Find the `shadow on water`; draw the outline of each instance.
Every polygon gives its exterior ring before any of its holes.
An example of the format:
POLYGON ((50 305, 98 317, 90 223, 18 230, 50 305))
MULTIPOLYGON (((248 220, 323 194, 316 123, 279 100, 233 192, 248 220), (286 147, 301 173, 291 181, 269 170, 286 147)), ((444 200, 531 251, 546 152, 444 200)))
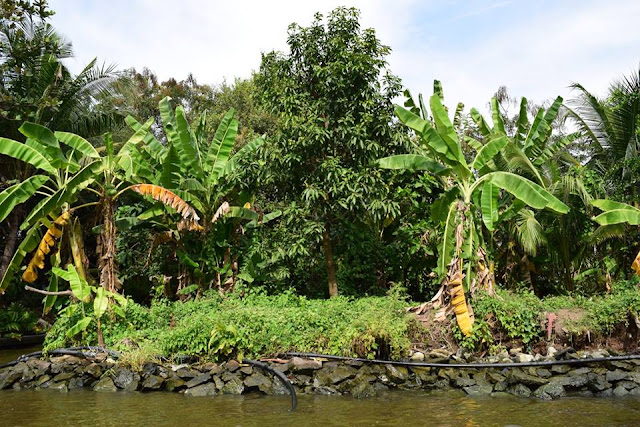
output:
POLYGON ((181 425, 218 426, 322 426, 345 425, 355 426, 388 425, 489 426, 519 425, 524 426, 572 426, 635 425, 640 418, 640 398, 598 398, 572 397, 554 401, 503 397, 471 398, 457 392, 445 393, 391 392, 381 397, 359 400, 346 396, 299 396, 298 411, 288 414, 289 396, 265 396, 257 394, 241 396, 188 397, 178 394, 163 392, 139 393, 103 393, 82 389, 66 393, 46 390, 8 390, 0 392, 0 413, 3 426, 87 425, 102 426, 177 426, 181 425))

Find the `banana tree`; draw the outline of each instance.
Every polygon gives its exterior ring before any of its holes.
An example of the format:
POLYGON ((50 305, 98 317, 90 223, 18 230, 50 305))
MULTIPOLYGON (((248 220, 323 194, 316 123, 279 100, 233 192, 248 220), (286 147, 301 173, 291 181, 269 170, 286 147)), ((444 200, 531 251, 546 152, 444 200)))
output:
MULTIPOLYGON (((441 308, 439 315, 443 316, 450 311, 455 312, 459 327, 465 335, 470 334, 473 323, 465 296, 465 287, 472 292, 481 287, 491 292, 495 283, 482 237, 482 225, 491 231, 499 220, 498 203, 502 191, 512 195, 514 199, 534 209, 550 209, 560 213, 567 213, 568 207, 541 186, 527 178, 511 172, 494 170, 493 160, 510 142, 504 134, 489 134, 483 144, 479 142, 473 148, 475 152, 469 162, 465 157, 461 140, 443 104, 443 92, 438 80, 434 84, 434 94, 429 98, 430 115, 423 103, 418 107, 411 98, 405 104, 410 110, 397 105, 395 112, 400 121, 412 129, 420 140, 422 152, 417 154, 396 155, 378 160, 378 166, 389 169, 403 169, 426 171, 438 177, 445 191, 439 200, 433 205, 432 213, 442 224, 444 230, 440 247, 437 272, 442 281, 442 286, 433 300, 435 306, 441 308)), ((495 124, 499 126, 502 117, 494 115, 495 124)))
MULTIPOLYGON (((77 204, 78 198, 96 178, 102 166, 98 153, 91 144, 79 136, 64 132, 53 132, 42 126, 26 121, 20 128, 20 132, 27 138, 25 143, 5 138, 0 138, 0 153, 35 168, 36 173, 27 179, 11 186, 0 193, 0 222, 17 209, 32 206, 20 228, 24 232, 25 236, 13 256, 0 281, 0 295, 4 292, 19 269, 24 258, 37 248, 36 252, 23 275, 23 279, 30 283, 36 280, 38 270, 43 268, 45 256, 56 249, 58 242, 63 236, 63 230, 67 228, 72 248, 79 248, 79 227, 64 227, 72 223, 71 214, 82 206, 77 204), (43 238, 43 225, 45 229, 43 238)), ((73 249, 72 253, 75 265, 81 275, 85 274, 83 260, 79 253, 73 249)), ((52 257, 53 265, 60 257, 52 257)), ((55 281, 51 280, 50 287, 55 287, 55 281)))
MULTIPOLYGON (((592 205, 604 211, 593 219, 602 227, 614 226, 621 224, 626 224, 634 226, 640 225, 640 209, 630 205, 605 199, 597 199, 592 201, 592 205)), ((632 270, 638 275, 640 276, 640 250, 631 265, 632 270)))
MULTIPOLYGON (((36 250, 22 276, 25 282, 32 283, 38 278, 38 270, 44 269, 46 256, 55 251, 59 241, 68 235, 72 254, 76 270, 84 280, 88 279, 86 272, 86 260, 82 248, 82 230, 77 220, 71 221, 73 215, 78 209, 99 205, 100 233, 98 240, 98 265, 100 269, 100 285, 108 291, 114 293, 120 288, 115 261, 115 240, 116 236, 115 209, 117 198, 126 191, 131 190, 151 197, 159 202, 170 205, 189 227, 197 227, 198 216, 194 209, 171 191, 152 184, 136 184, 133 178, 146 175, 144 171, 148 168, 137 149, 144 144, 144 137, 148 132, 153 120, 149 120, 117 151, 110 135, 106 134, 104 155, 80 136, 64 132, 53 132, 46 128, 32 123, 25 123, 20 129, 27 138, 26 144, 4 138, 0 140, 0 153, 4 154, 29 164, 41 171, 29 179, 13 186, 0 193, 0 220, 4 219, 15 207, 33 198, 40 198, 20 227, 26 234, 0 282, 0 292, 5 290, 20 267, 23 260, 29 253, 36 250), (81 192, 88 202, 81 204, 76 204, 81 192), (47 228, 42 237, 43 225, 47 228)), ((57 293, 57 279, 52 275, 45 303, 45 311, 51 307, 57 293)), ((53 267, 60 265, 61 258, 59 254, 51 257, 53 267)))
MULTIPOLYGON (((149 177, 182 197, 191 204, 201 213, 203 220, 198 230, 202 233, 191 245, 177 244, 177 255, 196 277, 200 283, 216 281, 220 290, 223 286, 221 273, 232 271, 230 287, 232 286, 237 264, 232 258, 229 247, 225 247, 221 242, 231 242, 241 229, 240 221, 248 221, 253 224, 262 223, 265 219, 272 219, 276 214, 263 217, 251 208, 251 195, 235 192, 233 186, 224 179, 238 168, 239 160, 260 146, 264 141, 259 138, 248 143, 231 156, 238 129, 238 123, 234 116, 235 112, 232 108, 223 118, 211 140, 206 138, 207 116, 204 112, 193 126, 189 124, 182 106, 171 109, 171 98, 167 97, 158 103, 167 145, 160 143, 149 130, 145 136, 145 150, 140 153, 147 160, 149 177), (233 219, 222 224, 218 220, 223 217, 233 219)), ((188 240, 190 228, 178 223, 170 231, 174 241, 188 240)), ((184 270, 180 276, 179 290, 183 289, 192 275, 184 270)), ((165 211, 161 205, 140 216, 146 219, 165 211)), ((127 117, 127 122, 137 133, 142 125, 131 117, 127 117)))

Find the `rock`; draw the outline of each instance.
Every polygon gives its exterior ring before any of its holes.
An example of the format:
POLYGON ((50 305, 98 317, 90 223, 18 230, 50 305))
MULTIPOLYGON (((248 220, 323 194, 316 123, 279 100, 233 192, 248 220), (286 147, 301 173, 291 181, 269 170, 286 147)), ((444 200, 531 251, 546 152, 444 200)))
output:
MULTIPOLYGON (((38 378, 35 383, 38 387, 43 385, 45 383, 51 379, 51 376, 49 375, 45 375, 43 376, 38 378)), ((48 385, 47 386, 48 388, 48 385)))
POLYGON ((186 379, 187 380, 193 378, 199 374, 199 372, 191 369, 183 367, 183 368, 178 369, 175 371, 176 375, 182 379, 186 379))
POLYGON ((216 389, 215 384, 211 383, 205 383, 207 384, 202 384, 186 390, 184 394, 188 396, 202 397, 216 395, 217 393, 216 389))
POLYGON ((151 375, 155 375, 158 374, 158 365, 157 365, 153 363, 145 363, 143 366, 143 376, 151 375))
POLYGON ((554 373, 564 374, 570 371, 572 369, 567 365, 554 365, 553 367, 552 365, 551 371, 554 373))
POLYGON ((516 362, 521 363, 528 363, 533 361, 534 360, 534 356, 524 353, 517 353, 515 357, 516 362))
POLYGON ((631 371, 634 369, 634 365, 629 363, 618 361, 614 361, 610 362, 610 364, 615 367, 627 371, 631 371))
POLYGON ((169 378, 165 381, 165 389, 168 391, 174 391, 184 386, 187 383, 176 375, 169 378))
POLYGON ((103 379, 102 377, 94 387, 93 389, 96 391, 102 391, 113 392, 117 391, 117 388, 111 378, 107 376, 103 377, 103 379))
POLYGON ((69 390, 68 387, 67 383, 63 381, 64 382, 55 382, 49 385, 49 389, 54 390, 66 392, 69 390))
POLYGON ((476 381, 473 379, 469 378, 459 377, 455 382, 456 387, 462 388, 476 385, 476 381))
POLYGON ((582 367, 584 368, 580 368, 572 370, 569 373, 570 376, 583 375, 593 372, 592 371, 591 369, 587 367, 582 367))
POLYGON ((520 353, 522 353, 523 349, 522 347, 514 347, 509 350, 509 355, 514 356, 515 356, 520 353))
POLYGON ((315 392, 318 394, 324 395, 328 395, 341 394, 341 393, 333 388, 326 386, 319 386, 315 388, 315 392))
POLYGON ((85 382, 81 377, 76 377, 71 379, 68 383, 68 389, 70 390, 83 387, 85 382))
POLYGON ((589 387, 591 391, 596 392, 600 392, 607 389, 611 388, 613 386, 607 380, 606 382, 605 376, 601 375, 593 374, 589 374, 589 387))
POLYGON ((606 380, 609 382, 618 381, 622 380, 627 379, 628 375, 627 373, 618 369, 614 370, 616 371, 610 371, 606 373, 606 380))
POLYGON ((54 381, 59 382, 67 380, 72 378, 76 376, 75 372, 64 372, 57 375, 53 378, 54 381))
POLYGON ((307 385, 311 385, 312 381, 312 377, 311 377, 307 375, 299 374, 300 375, 295 375, 292 379, 291 375, 289 378, 291 382, 295 385, 300 385, 298 386, 307 385))
POLYGON ((492 369, 487 371, 487 375, 489 380, 494 383, 498 383, 506 380, 505 376, 497 372, 492 369))
POLYGON ((240 372, 243 374, 247 375, 251 375, 253 372, 253 367, 251 366, 244 366, 240 368, 240 372))
POLYGON ((33 370, 36 376, 40 377, 40 376, 44 375, 49 372, 51 365, 52 364, 48 361, 35 358, 31 358, 26 362, 27 366, 33 370))
POLYGON ((316 373, 314 380, 314 387, 323 386, 329 386, 337 384, 346 379, 353 378, 357 374, 357 370, 353 367, 342 365, 336 365, 338 366, 327 368, 324 367, 316 373))
POLYGON ((618 386, 614 388, 612 394, 617 397, 625 396, 629 394, 628 390, 622 385, 618 385, 618 386))
POLYGON ((469 395, 473 396, 486 395, 491 394, 493 390, 493 386, 489 385, 473 385, 471 386, 463 387, 463 390, 469 395))
POLYGON ((119 388, 128 391, 133 391, 137 390, 139 384, 140 376, 139 374, 135 373, 128 369, 123 368, 119 368, 116 373, 113 379, 114 384, 119 388))
POLYGON ((322 362, 316 360, 310 359, 305 359, 297 357, 293 357, 289 362, 289 370, 296 373, 301 372, 308 372, 317 370, 322 368, 322 362))
POLYGON ((517 385, 511 386, 507 388, 507 392, 514 395, 524 397, 528 397, 531 395, 531 391, 526 385, 519 383, 517 385))
POLYGON ((408 369, 403 366, 397 366, 389 364, 385 365, 387 377, 394 383, 399 384, 404 383, 408 378, 408 369))
POLYGON ((546 384, 549 380, 539 377, 527 374, 517 369, 513 369, 510 374, 508 378, 508 383, 511 384, 519 383, 523 384, 527 386, 536 387, 546 384))
POLYGON ((541 368, 538 368, 536 371, 537 376, 541 377, 542 378, 549 378, 553 375, 552 374, 548 369, 541 368))
POLYGON ((209 370, 209 374, 213 376, 214 375, 218 375, 222 373, 223 371, 223 367, 217 364, 213 364, 214 366, 209 370))
POLYGON ((235 377, 225 384, 221 391, 225 394, 233 394, 237 395, 241 394, 244 390, 244 386, 242 381, 237 377, 235 377))
POLYGON ((198 375, 187 382, 186 383, 187 388, 191 388, 199 385, 203 383, 207 382, 211 380, 211 375, 208 373, 205 373, 198 375))
POLYGON ((22 378, 22 371, 13 368, 3 371, 0 375, 0 390, 8 388, 14 384, 14 382, 21 378, 22 378))
POLYGON ((224 381, 217 375, 213 375, 212 377, 217 389, 217 390, 221 390, 224 386, 224 381))
POLYGON ((227 362, 225 366, 226 370, 230 372, 233 372, 240 368, 240 364, 235 360, 231 360, 227 362))
POLYGON ((376 390, 369 382, 365 381, 360 381, 355 387, 351 389, 352 396, 359 399, 364 398, 375 397, 377 394, 376 390))
POLYGON ((417 351, 410 357, 410 358, 411 361, 416 362, 420 362, 424 361, 426 357, 424 353, 417 351))
POLYGON ((142 389, 145 390, 155 390, 160 389, 163 383, 163 379, 155 375, 148 375, 144 380, 142 384, 142 389))
POLYGON ((263 374, 258 372, 254 372, 253 374, 249 376, 244 379, 244 385, 249 388, 257 387, 261 391, 266 393, 273 388, 271 380, 263 374))
POLYGON ((631 381, 621 381, 616 385, 621 386, 628 390, 631 390, 637 387, 637 384, 631 381))
POLYGON ((495 392, 503 392, 507 390, 508 385, 506 381, 502 381, 495 384, 493 388, 495 392))
POLYGON ((558 351, 555 347, 551 346, 550 345, 547 349, 546 357, 550 359, 553 359, 558 352, 558 351))
POLYGON ((101 369, 99 364, 95 363, 92 363, 83 368, 83 372, 88 374, 94 377, 95 378, 100 378, 102 375, 102 369, 101 369))
POLYGON ((562 397, 566 395, 564 388, 561 384, 557 383, 550 383, 541 386, 534 391, 534 396, 538 398, 546 400, 550 400, 562 397))

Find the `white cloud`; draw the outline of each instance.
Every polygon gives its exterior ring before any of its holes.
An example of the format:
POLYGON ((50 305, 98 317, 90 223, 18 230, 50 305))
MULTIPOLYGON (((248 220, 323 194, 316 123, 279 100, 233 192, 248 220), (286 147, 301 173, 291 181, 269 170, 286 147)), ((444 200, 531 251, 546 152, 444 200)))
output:
POLYGON ((390 59, 391 68, 414 93, 430 94, 433 78, 443 80, 447 102, 453 104, 463 100, 467 106, 484 107, 499 85, 506 85, 514 95, 525 95, 537 102, 559 95, 568 96, 567 85, 576 80, 598 93, 603 93, 612 79, 638 66, 640 2, 614 1, 593 3, 583 2, 578 7, 566 3, 547 5, 547 11, 525 21, 502 22, 498 15, 510 7, 521 7, 505 1, 479 3, 406 0, 365 0, 306 2, 291 0, 254 1, 240 0, 233 2, 185 0, 179 2, 154 0, 117 0, 94 2, 79 0, 50 0, 51 7, 57 12, 52 23, 73 41, 78 56, 71 65, 76 71, 96 55, 101 61, 114 62, 122 68, 146 66, 156 72, 162 80, 171 77, 182 79, 191 71, 200 82, 217 83, 235 76, 246 77, 259 66, 261 52, 286 49, 286 29, 292 21, 308 26, 316 11, 327 12, 339 5, 355 6, 362 10, 362 26, 376 28, 379 38, 394 49, 390 59), (476 19, 490 19, 497 23, 490 33, 469 32, 476 19), (450 24, 431 28, 424 23, 435 22, 450 24))

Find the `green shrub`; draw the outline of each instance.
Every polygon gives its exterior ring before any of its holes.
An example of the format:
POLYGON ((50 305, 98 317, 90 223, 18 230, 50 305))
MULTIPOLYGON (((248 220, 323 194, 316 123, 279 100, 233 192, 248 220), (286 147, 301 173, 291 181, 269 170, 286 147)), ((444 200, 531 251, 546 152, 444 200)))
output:
MULTIPOLYGON (((130 302, 126 309, 126 322, 106 321, 102 324, 106 346, 114 349, 127 350, 127 343, 133 341, 143 348, 153 348, 158 354, 170 356, 183 355, 201 356, 213 360, 271 355, 286 351, 314 352, 374 358, 381 355, 399 358, 408 353, 411 343, 408 331, 415 330, 415 318, 405 312, 406 301, 396 295, 355 299, 340 297, 324 300, 312 300, 287 292, 271 297, 261 291, 251 291, 242 298, 235 296, 223 299, 213 292, 201 299, 185 302, 157 302, 148 308, 130 302)), ((46 349, 78 343, 66 339, 65 332, 75 319, 60 316, 47 338, 46 349)), ((90 332, 82 338, 82 343, 90 343, 96 339, 90 332)))

